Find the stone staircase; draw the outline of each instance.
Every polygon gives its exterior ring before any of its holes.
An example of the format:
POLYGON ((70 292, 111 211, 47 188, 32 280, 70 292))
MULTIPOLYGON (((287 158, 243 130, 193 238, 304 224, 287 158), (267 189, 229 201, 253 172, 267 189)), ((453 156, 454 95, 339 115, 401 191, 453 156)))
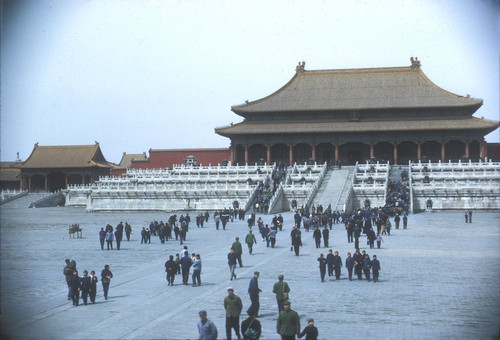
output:
MULTIPOLYGON (((403 182, 401 178, 401 174, 405 169, 409 174, 409 168, 408 166, 396 165, 392 165, 391 167, 390 165, 389 180, 395 182, 399 181, 403 182)), ((403 181, 406 182, 408 182, 408 180, 403 181)))
POLYGON ((11 208, 24 208, 28 207, 33 203, 42 199, 48 196, 52 195, 52 193, 48 193, 42 192, 44 193, 31 193, 4 204, 3 206, 11 208))
POLYGON ((340 205, 342 211, 352 180, 353 171, 352 167, 344 167, 340 170, 336 169, 331 169, 327 171, 320 187, 313 200, 313 204, 317 206, 321 204, 325 209, 330 203, 333 210, 338 210, 340 205))

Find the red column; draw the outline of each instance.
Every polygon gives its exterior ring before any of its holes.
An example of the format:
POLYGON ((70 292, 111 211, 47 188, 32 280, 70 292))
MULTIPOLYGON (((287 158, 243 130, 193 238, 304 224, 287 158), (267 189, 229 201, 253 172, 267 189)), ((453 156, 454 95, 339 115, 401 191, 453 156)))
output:
POLYGON ((31 176, 29 176, 28 179, 28 192, 31 192, 31 176))
POLYGON ((445 144, 444 140, 441 144, 441 162, 444 163, 445 161, 445 144))
POLYGON ((248 164, 248 145, 245 145, 245 164, 248 164))
POLYGON ((289 165, 293 165, 293 146, 291 143, 289 146, 289 165))
POLYGON ((370 158, 373 158, 374 156, 374 147, 373 143, 370 143, 370 158))
POLYGON ((48 177, 47 175, 43 176, 45 177, 45 192, 49 191, 48 190, 48 177))
POLYGON ((338 144, 333 145, 335 146, 335 161, 336 165, 338 163, 339 155, 339 148, 338 144))
POLYGON ((232 165, 234 165, 235 161, 235 151, 234 146, 230 146, 230 160, 232 165))
POLYGON ((483 159, 486 159, 488 157, 487 150, 487 142, 485 141, 482 142, 483 154, 483 159))
POLYGON ((465 156, 468 160, 469 156, 469 142, 465 142, 465 156))
POLYGON ((271 148, 269 144, 267 147, 267 163, 268 165, 271 164, 271 148))
POLYGON ((315 162, 316 160, 316 155, 315 144, 312 144, 312 158, 315 162))
POLYGON ((398 164, 397 155, 398 157, 397 148, 397 143, 394 144, 393 155, 393 161, 394 165, 398 164))
POLYGON ((421 161, 421 144, 419 141, 417 144, 417 161, 421 161))

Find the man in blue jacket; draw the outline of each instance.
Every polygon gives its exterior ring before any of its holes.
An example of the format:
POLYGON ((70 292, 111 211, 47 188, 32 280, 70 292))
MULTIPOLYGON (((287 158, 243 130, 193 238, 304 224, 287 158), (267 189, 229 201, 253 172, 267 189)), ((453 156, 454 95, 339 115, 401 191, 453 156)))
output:
POLYGON ((258 314, 260 306, 259 298, 259 294, 261 291, 258 286, 258 280, 260 273, 257 271, 254 272, 254 276, 250 281, 250 282, 248 290, 249 296, 250 294, 251 305, 248 310, 248 313, 257 317, 259 316, 258 314))
POLYGON ((373 255, 373 260, 371 261, 371 265, 373 276, 373 280, 375 283, 378 282, 379 272, 381 270, 379 261, 377 259, 376 255, 373 255))
POLYGON ((184 255, 181 259, 181 267, 182 271, 183 285, 188 285, 189 274, 190 268, 192 264, 192 261, 187 251, 186 252, 185 250, 184 255))

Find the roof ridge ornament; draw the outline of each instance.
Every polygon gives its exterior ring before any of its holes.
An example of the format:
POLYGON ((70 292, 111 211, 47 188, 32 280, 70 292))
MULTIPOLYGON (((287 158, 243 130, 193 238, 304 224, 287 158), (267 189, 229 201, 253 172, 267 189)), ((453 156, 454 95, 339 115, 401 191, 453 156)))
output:
POLYGON ((301 61, 303 62, 299 62, 298 65, 297 67, 296 65, 296 72, 301 72, 301 73, 305 71, 305 61, 301 61))
POLYGON ((420 68, 421 66, 421 64, 419 60, 418 61, 418 57, 413 58, 412 56, 410 59, 412 65, 410 66, 413 68, 420 68))

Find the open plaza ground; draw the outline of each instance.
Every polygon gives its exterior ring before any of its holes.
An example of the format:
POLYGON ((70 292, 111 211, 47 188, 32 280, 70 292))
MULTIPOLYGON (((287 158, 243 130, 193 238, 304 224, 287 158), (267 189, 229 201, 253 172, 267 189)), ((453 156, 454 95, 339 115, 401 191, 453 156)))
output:
MULTIPOLYGON (((321 339, 487 339, 498 338, 500 326, 500 212, 473 212, 472 223, 465 223, 463 212, 435 212, 409 215, 408 229, 392 229, 391 236, 385 236, 381 249, 369 249, 363 236, 359 244, 370 256, 377 255, 381 265, 380 279, 378 283, 348 279, 344 267, 339 282, 329 278, 321 283, 317 259, 320 253, 328 254, 328 249, 338 250, 344 262, 347 252, 354 252, 353 243, 348 243, 343 224, 334 224, 330 236, 330 247, 316 249, 311 232, 302 232, 303 246, 298 257, 290 250, 290 232, 293 225, 293 213, 284 213, 284 229, 278 233, 276 248, 267 247, 254 226, 258 242, 251 256, 243 243, 243 268, 236 268, 237 280, 230 281, 227 254, 237 235, 243 241, 248 229, 246 221, 229 222, 226 230, 216 230, 213 218, 201 230, 194 222, 195 211, 190 213, 192 219, 185 244, 189 251, 200 254, 202 260, 201 287, 183 286, 181 276, 177 276, 173 287, 167 286, 164 264, 168 256, 181 252, 182 246, 173 239, 162 245, 157 237, 153 237, 150 244, 140 244, 140 230, 154 220, 166 222, 170 214, 159 212, 127 212, 89 213, 79 208, 50 208, 30 209, 14 201, 1 206, 1 339, 197 339, 198 311, 204 309, 219 330, 219 339, 226 339, 223 300, 230 286, 243 301, 243 320, 250 303, 247 288, 255 270, 260 272, 260 320, 263 328, 262 339, 281 339, 275 330, 278 311, 272 288, 279 274, 283 274, 290 287, 291 308, 299 313, 302 328, 306 326, 308 317, 314 319, 321 339), (104 265, 108 264, 113 273, 108 300, 104 300, 99 281, 96 303, 75 307, 67 299, 67 288, 63 272, 65 258, 75 259, 79 272, 95 270, 99 278, 104 265), (108 223, 115 227, 120 221, 127 222, 133 227, 132 240, 122 242, 121 250, 100 250, 98 231, 108 223), (69 239, 68 226, 78 222, 83 230, 83 239, 69 239)), ((257 215, 270 224, 272 216, 257 215)))

